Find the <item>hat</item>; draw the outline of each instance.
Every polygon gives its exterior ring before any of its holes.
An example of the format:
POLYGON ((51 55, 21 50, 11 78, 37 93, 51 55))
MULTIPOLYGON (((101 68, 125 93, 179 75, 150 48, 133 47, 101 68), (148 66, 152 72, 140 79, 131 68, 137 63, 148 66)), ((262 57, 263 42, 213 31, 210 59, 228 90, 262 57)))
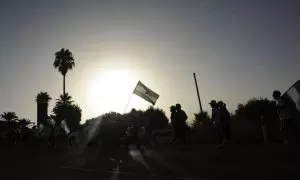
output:
POLYGON ((209 102, 210 105, 214 104, 218 104, 217 103, 215 100, 211 100, 210 104, 209 102))

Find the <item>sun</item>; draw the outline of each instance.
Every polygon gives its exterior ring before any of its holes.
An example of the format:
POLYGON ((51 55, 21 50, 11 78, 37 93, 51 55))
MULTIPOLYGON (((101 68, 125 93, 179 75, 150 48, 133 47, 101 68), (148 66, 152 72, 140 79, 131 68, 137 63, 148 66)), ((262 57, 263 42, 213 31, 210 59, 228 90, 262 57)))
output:
POLYGON ((91 79, 86 88, 86 105, 89 112, 88 114, 93 117, 100 115, 106 112, 114 111, 122 114, 137 82, 138 81, 135 75, 134 71, 126 69, 115 68, 117 69, 110 68, 110 69, 99 70, 99 72, 94 73, 90 79, 91 79))

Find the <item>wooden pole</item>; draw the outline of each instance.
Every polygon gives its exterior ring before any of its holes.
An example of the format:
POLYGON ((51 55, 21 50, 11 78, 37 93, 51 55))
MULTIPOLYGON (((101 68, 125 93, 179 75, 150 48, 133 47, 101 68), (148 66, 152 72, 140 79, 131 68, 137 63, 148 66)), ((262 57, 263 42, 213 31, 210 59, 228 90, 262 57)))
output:
POLYGON ((195 82, 196 89, 199 103, 200 109, 201 114, 203 112, 202 107, 202 106, 200 98, 199 91, 197 83, 196 75, 194 72, 193 74, 195 82))

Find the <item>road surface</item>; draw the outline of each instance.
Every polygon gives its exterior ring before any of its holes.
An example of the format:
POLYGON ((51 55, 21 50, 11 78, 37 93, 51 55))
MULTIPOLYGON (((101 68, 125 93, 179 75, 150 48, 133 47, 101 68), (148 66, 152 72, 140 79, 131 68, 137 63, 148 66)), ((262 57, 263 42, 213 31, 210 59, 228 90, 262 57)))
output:
POLYGON ((21 179, 26 177, 32 180, 69 179, 75 180, 92 179, 102 180, 149 179, 153 180, 160 179, 228 179, 294 179, 300 175, 299 168, 300 157, 299 153, 300 148, 297 146, 290 146, 276 145, 268 147, 264 147, 260 145, 250 146, 233 146, 218 148, 211 146, 204 147, 200 146, 194 147, 190 146, 186 147, 181 147, 169 145, 151 148, 142 148, 140 151, 134 148, 116 147, 104 150, 100 150, 94 147, 89 147, 84 150, 77 148, 52 149, 42 148, 35 148, 19 145, 19 147, 1 147, 1 179, 21 179))

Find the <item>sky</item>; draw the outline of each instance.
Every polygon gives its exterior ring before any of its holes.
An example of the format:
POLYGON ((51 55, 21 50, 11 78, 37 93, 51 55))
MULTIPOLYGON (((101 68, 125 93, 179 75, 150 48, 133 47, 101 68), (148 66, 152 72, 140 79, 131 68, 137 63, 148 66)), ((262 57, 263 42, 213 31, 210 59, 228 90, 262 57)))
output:
MULTIPOLYGON (((39 91, 47 91, 52 98, 49 107, 50 114, 57 98, 62 94, 62 75, 53 67, 54 53, 63 48, 69 49, 73 54, 76 65, 74 69, 68 72, 66 79, 66 90, 82 109, 83 121, 109 111, 116 111, 122 113, 138 80, 160 95, 155 107, 161 108, 169 114, 169 107, 179 102, 191 120, 194 113, 199 112, 199 106, 193 76, 194 71, 197 77, 203 109, 209 111, 209 103, 211 99, 223 100, 232 113, 239 103, 244 103, 253 97, 263 97, 271 99, 272 91, 276 89, 284 92, 299 78, 300 26, 300 2, 296 0, 181 0, 130 0, 82 1, 76 0, 62 1, 30 0, 24 1, 2 0, 0 8, 0 100, 0 112, 13 111, 20 117, 24 117, 36 122, 37 110, 35 97, 39 91)), ((133 94, 126 111, 132 108, 144 109, 151 105, 133 94)))

